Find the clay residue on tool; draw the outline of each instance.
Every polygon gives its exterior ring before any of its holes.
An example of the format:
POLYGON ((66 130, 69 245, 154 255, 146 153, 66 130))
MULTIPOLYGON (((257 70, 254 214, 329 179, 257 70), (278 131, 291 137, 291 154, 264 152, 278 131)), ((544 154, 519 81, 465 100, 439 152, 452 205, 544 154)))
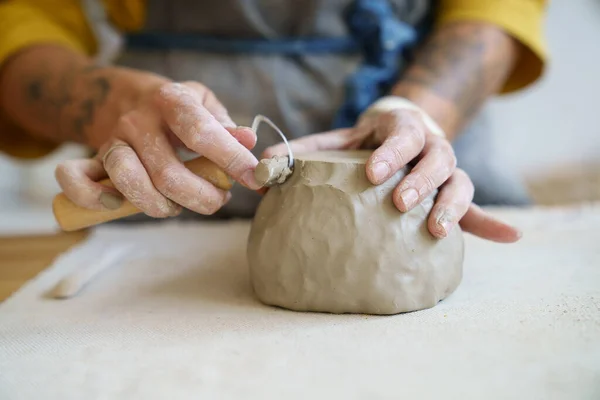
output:
POLYGON ((262 159, 257 166, 255 170, 255 178, 260 185, 269 187, 275 184, 282 184, 292 172, 289 163, 289 158, 285 156, 280 157, 275 155, 273 158, 266 159, 262 159))
POLYGON ((248 259, 253 287, 259 299, 265 303, 295 310, 340 313, 392 314, 432 307, 455 290, 462 278, 463 255, 463 234, 457 226, 443 239, 435 239, 427 229, 427 220, 433 206, 435 193, 405 214, 397 210, 392 201, 392 192, 409 170, 404 168, 382 185, 373 186, 366 177, 365 164, 371 152, 365 151, 352 152, 326 152, 297 156, 294 163, 294 172, 283 185, 273 185, 262 199, 253 222, 248 244, 248 259))

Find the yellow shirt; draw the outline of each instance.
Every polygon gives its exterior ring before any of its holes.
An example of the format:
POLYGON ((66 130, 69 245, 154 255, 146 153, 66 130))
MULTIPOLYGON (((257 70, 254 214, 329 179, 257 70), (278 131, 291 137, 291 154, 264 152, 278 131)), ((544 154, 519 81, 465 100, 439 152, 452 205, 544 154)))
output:
MULTIPOLYGON (((30 45, 48 43, 62 44, 82 53, 93 55, 96 49, 96 41, 83 13, 79 0, 0 0, 0 65, 14 53, 30 45)), ((503 88, 502 93, 508 93, 524 88, 537 80, 542 74, 547 57, 547 52, 542 26, 547 0, 441 0, 437 20, 438 24, 469 20, 492 23, 502 28, 523 44, 526 49, 503 88)), ((145 20, 146 8, 146 0, 103 0, 109 17, 115 26, 123 32, 132 32, 142 28, 145 20)), ((10 154, 21 157, 35 157, 51 151, 51 145, 27 141, 26 145, 14 137, 10 139, 0 133, 0 149, 10 154)), ((5 122, 0 124, 0 131, 6 129, 5 122)))

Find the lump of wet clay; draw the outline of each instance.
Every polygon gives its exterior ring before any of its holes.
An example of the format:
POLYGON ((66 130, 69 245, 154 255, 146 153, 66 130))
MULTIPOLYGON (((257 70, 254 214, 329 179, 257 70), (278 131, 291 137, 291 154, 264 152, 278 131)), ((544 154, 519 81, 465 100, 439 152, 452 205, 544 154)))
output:
POLYGON ((284 183, 270 188, 260 203, 251 228, 247 252, 252 285, 257 296, 263 303, 293 310, 338 313, 393 314, 418 310, 432 307, 455 290, 461 281, 464 252, 463 234, 459 227, 455 227, 445 239, 435 239, 427 229, 427 217, 433 205, 435 193, 408 213, 401 213, 392 203, 392 191, 409 170, 403 169, 383 184, 376 186, 367 181, 365 163, 371 153, 367 151, 339 151, 306 154, 296 157, 293 173, 284 183))

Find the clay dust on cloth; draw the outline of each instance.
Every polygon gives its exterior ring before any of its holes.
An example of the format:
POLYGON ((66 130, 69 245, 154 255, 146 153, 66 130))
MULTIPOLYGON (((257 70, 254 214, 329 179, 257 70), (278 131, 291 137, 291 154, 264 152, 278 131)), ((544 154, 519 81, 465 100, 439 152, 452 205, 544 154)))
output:
POLYGON ((408 398, 431 399, 600 399, 600 205, 565 209, 497 210, 493 212, 524 230, 523 240, 513 245, 494 244, 467 235, 464 278, 456 292, 432 309, 392 316, 339 315, 292 312, 260 304, 251 292, 244 248, 250 226, 247 222, 187 224, 178 221, 138 226, 100 226, 86 242, 71 250, 0 306, 0 399, 132 399, 136 398, 301 399, 307 398, 388 399, 408 398), (97 275, 77 296, 64 300, 49 299, 48 292, 69 271, 90 261, 94 253, 112 243, 135 246, 144 250, 97 275))

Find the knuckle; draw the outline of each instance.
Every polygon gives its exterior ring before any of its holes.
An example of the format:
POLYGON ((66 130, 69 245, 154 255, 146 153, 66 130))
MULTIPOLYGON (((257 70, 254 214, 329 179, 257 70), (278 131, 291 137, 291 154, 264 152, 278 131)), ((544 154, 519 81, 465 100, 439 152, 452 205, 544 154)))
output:
POLYGON ((70 171, 71 171, 73 167, 72 165, 72 161, 63 161, 56 166, 55 171, 55 177, 59 184, 62 184, 66 182, 70 177, 70 171))
POLYGON ((383 120, 383 125, 389 134, 394 134, 403 136, 408 138, 421 148, 425 146, 425 128, 419 114, 412 110, 401 109, 397 110, 394 110, 382 115, 383 120))
POLYGON ((129 112, 122 115, 118 118, 116 128, 117 132, 121 132, 126 130, 126 127, 133 123, 133 120, 132 113, 129 113, 129 112))
POLYGON ((151 177, 154 184, 159 191, 167 197, 171 197, 177 190, 180 180, 176 170, 173 166, 165 166, 154 173, 152 177, 151 177))
POLYGON ((388 147, 390 153, 393 159, 394 163, 394 164, 398 166, 407 164, 409 160, 407 160, 407 158, 404 152, 400 146, 391 144, 393 145, 388 147))
POLYGON ((77 160, 71 160, 59 163, 55 170, 55 176, 58 183, 66 196, 77 205, 87 208, 91 208, 95 205, 94 190, 85 183, 82 179, 78 179, 77 176, 74 172, 77 167, 77 160))
POLYGON ((215 93, 210 89, 206 87, 200 87, 202 88, 198 88, 202 91, 202 95, 203 101, 208 102, 212 102, 216 100, 217 98, 215 93))
POLYGON ((470 191, 474 191, 475 190, 474 185, 468 174, 462 169, 458 168, 454 171, 454 175, 458 177, 469 189, 470 191))
POLYGON ((448 156, 454 159, 456 159, 453 147, 449 141, 445 139, 440 139, 440 141, 439 145, 441 150, 445 152, 448 156))
POLYGON ((229 171, 236 169, 239 165, 241 163, 242 155, 241 151, 231 151, 227 157, 226 155, 225 165, 225 169, 229 171))
POLYGON ((205 216, 206 215, 212 215, 216 213, 220 208, 220 204, 214 199, 207 199, 203 204, 203 208, 205 216))
POLYGON ((431 175, 427 174, 423 174, 422 176, 423 186, 426 192, 430 192, 436 189, 437 185, 435 181, 431 175))
POLYGON ((222 197, 207 188, 201 188, 200 193, 200 203, 199 208, 201 209, 201 213, 205 215, 212 215, 218 211, 221 207, 223 203, 222 197))
POLYGON ((221 196, 214 195, 212 196, 208 196, 206 201, 204 204, 207 214, 207 215, 211 215, 215 213, 222 207, 223 203, 221 196))
POLYGON ((176 98, 187 92, 189 90, 184 84, 176 82, 169 82, 160 85, 154 93, 152 99, 156 105, 161 106, 169 104, 176 98))
POLYGON ((129 112, 120 116, 118 119, 113 132, 113 137, 120 138, 129 138, 132 136, 131 133, 133 128, 136 124, 136 114, 133 112, 129 112))
POLYGON ((443 160, 445 160, 445 165, 448 170, 448 175, 452 173, 456 169, 457 163, 457 159, 455 154, 450 144, 446 141, 444 141, 440 149, 440 155, 443 160))
POLYGON ((451 170, 455 170, 457 166, 457 158, 453 150, 451 148, 450 151, 448 153, 448 158, 449 166, 451 170))
POLYGON ((132 157, 133 153, 132 149, 125 146, 119 146, 109 150, 109 153, 104 157, 103 162, 105 169, 109 172, 118 173, 125 172, 129 171, 134 168, 134 165, 132 157))
POLYGON ((413 124, 408 124, 403 126, 402 130, 419 148, 423 148, 425 144, 425 133, 423 127, 413 124))
POLYGON ((456 168, 454 172, 454 175, 462 179, 469 180, 470 182, 470 179, 468 175, 464 170, 460 168, 456 168))

